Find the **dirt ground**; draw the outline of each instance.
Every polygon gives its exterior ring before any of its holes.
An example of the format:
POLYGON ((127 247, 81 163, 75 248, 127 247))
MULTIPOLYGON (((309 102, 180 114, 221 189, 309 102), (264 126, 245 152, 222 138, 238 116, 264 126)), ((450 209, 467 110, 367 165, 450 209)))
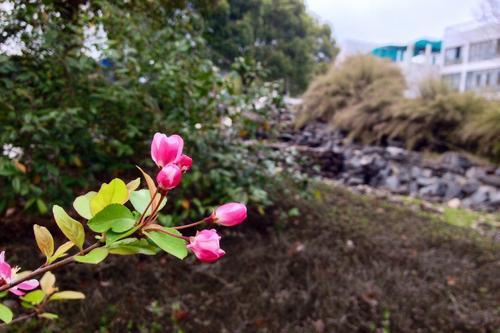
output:
MULTIPOLYGON (((83 291, 87 296, 86 300, 58 304, 50 310, 60 313, 62 318, 54 322, 34 320, 13 326, 8 332, 277 332, 500 332, 500 244, 469 230, 435 221, 424 215, 371 198, 362 197, 332 186, 316 185, 306 200, 288 189, 281 202, 286 210, 297 206, 301 212, 301 216, 283 218, 276 209, 271 209, 265 217, 253 213, 245 225, 234 229, 223 229, 223 247, 228 254, 216 264, 199 264, 192 257, 182 262, 165 254, 160 256, 111 257, 99 266, 75 265, 61 269, 57 275, 61 287, 83 291)), ((41 258, 33 257, 32 220, 1 221, 0 249, 7 249, 10 260, 26 267, 35 267, 41 258)))

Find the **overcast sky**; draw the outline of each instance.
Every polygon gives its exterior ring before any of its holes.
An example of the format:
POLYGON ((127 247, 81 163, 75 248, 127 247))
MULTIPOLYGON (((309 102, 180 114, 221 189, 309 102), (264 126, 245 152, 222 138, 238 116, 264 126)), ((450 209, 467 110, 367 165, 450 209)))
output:
POLYGON ((451 25, 473 20, 480 14, 480 0, 306 0, 309 10, 322 21, 328 23, 333 27, 334 35, 338 40, 353 39, 378 43, 402 43, 422 37, 430 37, 441 38, 445 27, 451 25))

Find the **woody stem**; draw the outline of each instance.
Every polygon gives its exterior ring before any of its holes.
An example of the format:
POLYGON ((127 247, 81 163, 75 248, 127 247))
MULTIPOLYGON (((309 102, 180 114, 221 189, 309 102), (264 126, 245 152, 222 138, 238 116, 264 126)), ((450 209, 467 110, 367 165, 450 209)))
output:
POLYGON ((192 227, 199 225, 203 223, 212 221, 212 216, 209 216, 199 221, 184 225, 175 227, 173 227, 173 229, 180 230, 180 229, 184 229, 192 227))
POLYGON ((99 242, 97 242, 92 245, 88 247, 69 257, 62 260, 46 266, 43 266, 28 274, 18 279, 11 282, 0 287, 0 292, 8 290, 11 288, 16 286, 23 282, 33 278, 42 274, 46 272, 51 271, 64 266, 68 264, 73 263, 76 256, 83 255, 100 246, 102 244, 99 242))

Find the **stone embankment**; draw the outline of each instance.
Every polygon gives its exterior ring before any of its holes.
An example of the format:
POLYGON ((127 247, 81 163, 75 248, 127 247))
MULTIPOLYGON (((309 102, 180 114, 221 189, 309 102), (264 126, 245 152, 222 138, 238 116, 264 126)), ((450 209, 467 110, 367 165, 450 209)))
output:
POLYGON ((500 167, 489 165, 480 165, 473 162, 466 156, 455 152, 449 152, 431 160, 427 159, 420 153, 406 150, 396 144, 385 147, 377 146, 367 146, 349 143, 340 132, 331 131, 326 124, 318 123, 312 123, 299 131, 288 130, 280 134, 280 140, 284 146, 296 147, 305 152, 318 168, 314 169, 309 168, 304 171, 328 178, 334 179, 341 183, 351 187, 368 185, 374 188, 382 188, 395 194, 412 196, 434 202, 444 202, 453 207, 461 207, 490 212, 500 211, 500 167))

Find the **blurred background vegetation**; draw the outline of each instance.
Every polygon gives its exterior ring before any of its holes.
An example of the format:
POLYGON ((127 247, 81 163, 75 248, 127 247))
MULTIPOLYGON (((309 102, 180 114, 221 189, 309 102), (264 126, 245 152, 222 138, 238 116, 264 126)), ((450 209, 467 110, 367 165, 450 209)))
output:
POLYGON ((310 77, 334 58, 337 50, 328 26, 320 24, 307 14, 302 0, 273 1, 263 0, 241 1, 177 1, 83 1, 11 1, 12 9, 1 12, 0 43, 10 46, 14 53, 0 55, 0 89, 5 92, 0 95, 0 141, 10 149, 21 149, 22 156, 0 156, 0 185, 4 190, 0 200, 0 212, 21 202, 25 208, 46 212, 47 206, 55 202, 69 202, 75 194, 113 176, 135 177, 134 165, 148 163, 149 141, 155 131, 181 134, 186 138, 186 152, 195 158, 195 166, 184 187, 189 193, 180 192, 179 196, 198 197, 198 201, 179 203, 178 212, 197 214, 218 202, 231 199, 254 202, 261 208, 270 202, 260 182, 266 167, 258 166, 259 159, 251 149, 229 143, 242 136, 252 137, 258 128, 248 113, 268 114, 282 107, 282 95, 287 90, 296 94, 305 88, 310 77), (265 103, 257 110, 254 103, 259 98, 265 103), (232 128, 224 127, 228 117, 232 128))

